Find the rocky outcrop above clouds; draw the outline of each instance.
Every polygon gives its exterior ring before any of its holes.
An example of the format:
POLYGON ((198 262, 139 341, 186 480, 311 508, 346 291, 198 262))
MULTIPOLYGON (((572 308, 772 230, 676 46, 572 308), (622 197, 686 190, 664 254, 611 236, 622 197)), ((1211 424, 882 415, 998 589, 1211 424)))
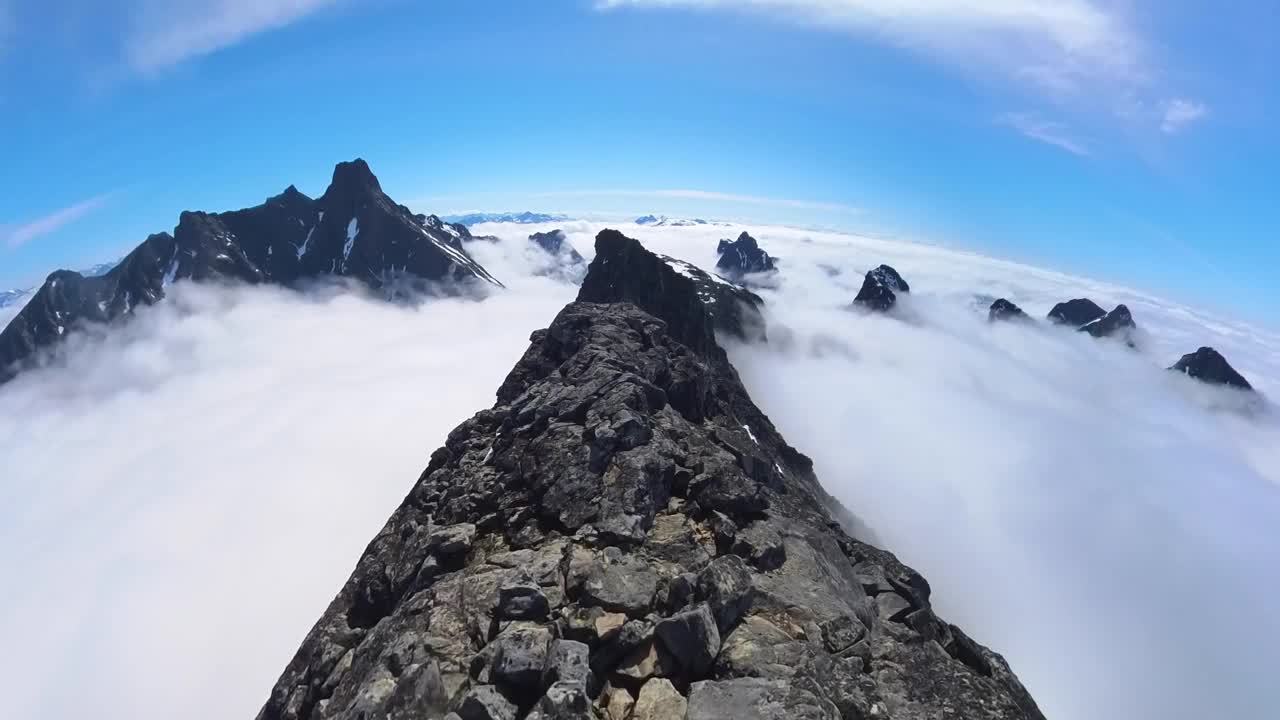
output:
POLYGON ((1004 660, 937 616, 931 606, 929 583, 889 553, 851 537, 836 519, 848 515, 823 490, 807 457, 787 443, 750 398, 715 336, 726 329, 696 279, 617 232, 604 231, 579 297, 539 332, 498 391, 497 402, 451 432, 284 671, 259 715, 260 720, 475 718, 725 719, 736 718, 1043 718, 1004 660))
POLYGON ((885 312, 892 308, 897 300, 896 293, 910 293, 910 286, 893 267, 886 265, 881 265, 867 272, 862 286, 854 301, 854 305, 879 312, 885 312))
POLYGON ((990 305, 988 313, 988 318, 990 322, 1003 321, 1029 321, 1030 317, 1019 307, 1007 299, 999 298, 990 305))
POLYGON ((1226 386, 1244 390, 1252 391, 1252 386, 1240 373, 1236 371, 1220 353, 1211 347, 1201 347, 1195 352, 1184 355, 1170 369, 1209 384, 1226 386))
POLYGON ((1106 316, 1106 310, 1087 298, 1079 298, 1056 304, 1051 310, 1047 317, 1053 322, 1078 328, 1106 316))
POLYGON ((759 246, 757 240, 746 232, 742 232, 736 240, 732 241, 723 238, 719 243, 717 250, 719 257, 715 269, 722 275, 732 280, 741 281, 746 275, 772 272, 776 269, 775 260, 759 246))
POLYGON ((153 234, 113 268, 97 278, 67 271, 54 272, 0 335, 0 383, 9 379, 43 348, 53 346, 82 323, 105 323, 127 318, 138 307, 161 301, 171 283, 182 280, 269 283, 289 286, 324 277, 346 277, 391 296, 470 283, 501 284, 468 255, 461 242, 470 236, 465 226, 445 223, 433 215, 416 215, 387 196, 363 159, 337 164, 329 187, 319 199, 311 199, 292 186, 258 206, 224 213, 183 212, 173 233, 153 234))

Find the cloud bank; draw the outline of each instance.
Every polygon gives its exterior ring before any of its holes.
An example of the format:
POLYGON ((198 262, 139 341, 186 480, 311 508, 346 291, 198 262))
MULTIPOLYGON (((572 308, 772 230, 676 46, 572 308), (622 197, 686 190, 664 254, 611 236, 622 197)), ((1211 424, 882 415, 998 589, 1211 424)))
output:
MULTIPOLYGON (((1200 344, 1215 344, 1262 392, 1280 396, 1280 336, 1132 291, 1020 265, 930 247, 785 228, 622 227, 652 248, 710 268, 717 238, 749 229, 783 264, 769 301, 772 344, 729 348, 749 390, 792 443, 813 457, 824 484, 932 582, 939 612, 1006 656, 1051 719, 1265 717, 1270 712, 1270 669, 1280 665, 1280 626, 1269 606, 1279 587, 1280 427, 1272 413, 1235 413, 1226 395, 1159 369, 1200 344), (1105 305, 1127 302, 1146 331, 1141 353, 1056 329, 987 324, 982 311, 995 295, 1007 296, 1038 317, 1058 300, 1087 294, 1105 305), (913 285, 898 317, 862 316, 844 310, 869 266, 894 264, 913 285)), ((25 375, 0 390, 0 452, 6 476, 0 555, 13 590, 0 599, 0 629, 16 651, 0 660, 13 716, 38 720, 82 716, 151 720, 181 714, 201 720, 251 717, 308 628, 347 577, 357 557, 455 424, 484 406, 537 329, 575 295, 575 287, 537 275, 546 264, 521 241, 539 226, 488 225, 475 228, 507 239, 472 246, 476 257, 510 287, 483 300, 436 300, 408 309, 327 290, 308 296, 264 288, 227 290, 178 285, 171 303, 144 312, 123 332, 81 340, 66 364, 25 375)), ((571 242, 588 257, 598 224, 565 223, 571 242)))

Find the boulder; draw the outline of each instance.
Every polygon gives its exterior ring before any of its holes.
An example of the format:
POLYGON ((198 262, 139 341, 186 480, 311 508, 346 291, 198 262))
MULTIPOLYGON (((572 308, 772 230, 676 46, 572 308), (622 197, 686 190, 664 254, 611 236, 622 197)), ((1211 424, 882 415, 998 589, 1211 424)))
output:
POLYGON ((507 629, 493 641, 494 648, 492 658, 491 679, 501 688, 514 697, 536 697, 541 690, 543 673, 547 664, 549 647, 552 640, 551 632, 547 628, 531 624, 515 624, 507 629))
POLYGON ((460 720, 513 720, 517 718, 518 710, 517 706, 505 697, 493 685, 483 685, 472 688, 463 699, 456 711, 460 720))
POLYGON ((670 681, 664 678, 650 679, 641 689, 631 713, 631 720, 668 720, 685 718, 688 703, 670 681))
POLYGON ((655 634, 681 667, 685 676, 692 679, 704 677, 711 667, 721 648, 721 637, 715 620, 708 604, 702 602, 694 609, 679 613, 658 622, 655 628, 655 634))

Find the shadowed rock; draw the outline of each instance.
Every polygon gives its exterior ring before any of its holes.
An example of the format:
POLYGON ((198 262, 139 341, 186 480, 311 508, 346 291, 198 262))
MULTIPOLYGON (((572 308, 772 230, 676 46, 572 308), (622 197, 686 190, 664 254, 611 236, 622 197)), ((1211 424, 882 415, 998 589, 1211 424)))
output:
POLYGON ((716 266, 717 271, 726 277, 739 282, 747 274, 771 272, 775 270, 775 261, 758 244, 757 240, 744 231, 735 241, 720 240, 717 250, 719 257, 716 266))
POLYGON ((1120 304, 1113 310, 1102 317, 1081 327, 1079 331, 1087 333, 1095 338, 1112 337, 1119 337, 1124 339, 1132 345, 1131 333, 1137 326, 1127 306, 1120 304))
POLYGON ((1239 373, 1235 370, 1221 354, 1211 347, 1201 347, 1196 352, 1184 355, 1169 369, 1180 372, 1206 383, 1214 385, 1223 385, 1244 390, 1253 390, 1251 384, 1239 373))
POLYGON ((896 292, 909 293, 911 288, 895 269, 887 265, 881 265, 866 274, 863 285, 854 301, 855 306, 861 306, 877 312, 887 312, 896 302, 896 292))
POLYGON ((1060 303, 1054 306, 1048 314, 1048 318, 1055 323, 1067 325, 1078 328, 1106 316, 1106 311, 1091 300, 1084 298, 1079 298, 1060 303))
POLYGON ((1031 319, 1022 309, 1015 304, 1003 298, 994 301, 990 307, 988 318, 990 322, 1001 321, 1027 321, 1031 319))
POLYGON ((789 445, 751 400, 716 338, 716 310, 694 281, 629 238, 605 230, 578 298, 539 332, 498 392, 497 403, 453 429, 287 666, 258 716, 262 720, 366 720, 370 718, 563 718, 870 718, 1044 719, 1004 660, 933 614, 928 582, 889 553, 851 537, 835 518, 848 515, 820 486, 808 458, 789 445), (766 573, 738 555, 780 543, 766 573))

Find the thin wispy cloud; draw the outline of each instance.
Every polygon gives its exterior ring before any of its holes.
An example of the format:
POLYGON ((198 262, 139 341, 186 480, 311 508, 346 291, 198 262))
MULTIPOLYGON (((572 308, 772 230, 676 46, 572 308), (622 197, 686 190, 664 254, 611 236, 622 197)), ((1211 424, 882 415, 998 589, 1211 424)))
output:
POLYGON ((105 193, 57 210, 42 217, 23 223, 6 227, 0 225, 0 234, 8 248, 18 248, 32 241, 55 232, 68 225, 101 208, 113 197, 115 193, 105 193))
POLYGON ((1205 105, 1199 102, 1183 99, 1174 99, 1167 104, 1164 111, 1164 116, 1161 125, 1161 131, 1171 135, 1179 132, 1189 125, 1198 121, 1207 115, 1208 109, 1205 105))
POLYGON ((810 210, 851 214, 861 214, 863 210, 855 206, 839 203, 731 193, 707 190, 687 189, 593 189, 591 190, 563 191, 536 193, 532 197, 621 197, 677 199, 810 210))
POLYGON ((284 27, 346 0, 137 0, 130 9, 131 31, 126 41, 125 53, 130 67, 143 73, 160 71, 188 60, 207 55, 238 43, 256 34, 284 27))
POLYGON ((998 122, 1015 130, 1028 138, 1051 145, 1078 156, 1088 156, 1092 153, 1084 144, 1070 137, 1068 128, 1062 123, 1046 120, 1034 114, 1026 113, 1009 113, 998 118, 998 122))
POLYGON ((1138 13, 1130 3, 1112 3, 1096 0, 871 0, 600 0, 595 7, 603 11, 624 8, 675 8, 748 12, 845 33, 874 42, 883 42, 926 56, 948 67, 989 80, 995 79, 1050 106, 1101 115, 1115 121, 1162 125, 1163 108, 1176 93, 1162 85, 1162 71, 1151 50, 1152 42, 1139 32, 1138 13))

